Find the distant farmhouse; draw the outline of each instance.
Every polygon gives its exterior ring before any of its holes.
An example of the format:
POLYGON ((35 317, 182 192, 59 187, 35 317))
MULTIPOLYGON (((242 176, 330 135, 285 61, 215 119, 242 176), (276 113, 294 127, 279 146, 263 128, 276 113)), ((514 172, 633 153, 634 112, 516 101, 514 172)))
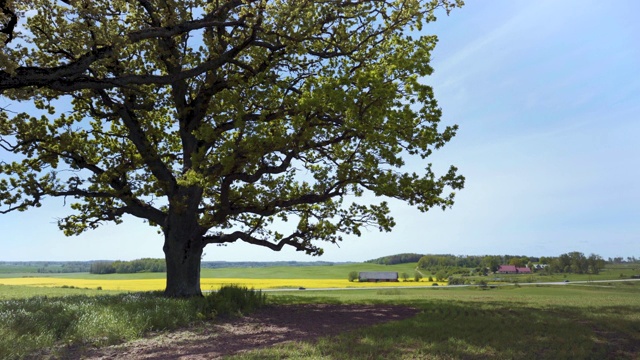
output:
POLYGON ((358 278, 359 282, 398 282, 398 272, 359 272, 359 276, 358 278))
POLYGON ((497 273, 502 274, 532 274, 531 270, 527 267, 517 267, 514 265, 500 265, 499 270, 498 268, 497 273))

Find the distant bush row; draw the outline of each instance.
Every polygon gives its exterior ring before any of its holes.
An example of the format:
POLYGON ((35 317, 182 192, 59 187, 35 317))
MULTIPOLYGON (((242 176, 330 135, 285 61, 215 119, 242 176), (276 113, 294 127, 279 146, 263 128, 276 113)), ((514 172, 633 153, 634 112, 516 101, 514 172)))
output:
MULTIPOLYGON (((604 267, 606 262, 601 256, 594 254, 587 256, 580 252, 574 251, 555 257, 534 257, 505 255, 501 256, 496 255, 474 256, 436 255, 426 255, 420 258, 418 262, 418 268, 430 271, 439 278, 449 276, 455 274, 467 274, 471 268, 475 273, 486 275, 490 272, 496 272, 500 266, 506 264, 518 267, 527 267, 533 271, 542 268, 545 273, 576 273, 581 274, 585 273, 598 274, 604 267), (443 273, 437 276, 438 271, 443 273), (536 264, 541 265, 536 269, 536 264)), ((629 257, 630 261, 636 259, 629 257)))
POLYGON ((164 259, 145 258, 129 261, 98 261, 91 263, 90 269, 90 273, 95 274, 129 273, 152 272, 166 272, 166 264, 164 259))
POLYGON ((418 262, 423 255, 414 253, 402 253, 404 254, 399 254, 387 256, 370 260, 364 262, 369 263, 385 265, 389 265, 418 262))
POLYGON ((89 271, 90 267, 89 263, 77 262, 70 262, 68 263, 64 263, 61 265, 57 265, 47 266, 49 265, 42 266, 37 269, 37 273, 66 273, 85 272, 89 271))

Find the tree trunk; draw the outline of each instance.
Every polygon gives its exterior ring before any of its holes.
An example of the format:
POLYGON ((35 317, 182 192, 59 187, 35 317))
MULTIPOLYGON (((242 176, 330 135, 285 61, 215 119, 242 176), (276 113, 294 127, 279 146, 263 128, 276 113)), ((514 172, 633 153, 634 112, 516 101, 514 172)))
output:
POLYGON ((172 297, 185 297, 202 296, 200 285, 200 275, 201 259, 203 252, 202 234, 200 233, 195 217, 188 219, 183 216, 170 216, 167 227, 164 229, 165 235, 165 242, 163 247, 167 267, 165 296, 172 297))

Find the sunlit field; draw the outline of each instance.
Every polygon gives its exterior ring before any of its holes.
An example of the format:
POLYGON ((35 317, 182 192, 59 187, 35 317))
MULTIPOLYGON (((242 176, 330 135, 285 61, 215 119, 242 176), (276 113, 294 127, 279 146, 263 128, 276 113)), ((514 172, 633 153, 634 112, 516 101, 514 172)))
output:
MULTIPOLYGON (((640 347, 640 281, 630 278, 637 270, 614 269, 606 272, 610 281, 592 283, 587 275, 533 276, 535 282, 558 280, 560 286, 535 284, 524 286, 525 278, 519 277, 501 284, 491 282, 492 277, 483 277, 493 286, 473 287, 432 286, 430 281, 359 283, 338 277, 347 270, 370 270, 369 265, 355 264, 336 267, 213 269, 203 270, 202 291, 216 290, 226 283, 257 289, 283 289, 265 293, 268 306, 282 306, 292 304, 379 304, 412 306, 420 311, 414 318, 379 325, 312 341, 298 341, 238 354, 230 358, 242 360, 272 358, 325 359, 518 359, 530 358, 543 359, 639 359, 640 347), (300 286, 307 289, 338 288, 342 291, 299 291, 300 286), (514 331, 523 334, 513 341, 514 331)), ((136 292, 164 289, 164 273, 94 275, 86 273, 39 275, 41 274, 9 274, 0 279, 0 359, 38 358, 33 354, 48 354, 49 349, 61 352, 53 355, 64 358, 65 344, 109 345, 145 336, 149 331, 167 331, 190 324, 202 324, 203 319, 213 319, 226 305, 215 298, 216 292, 209 293, 206 298, 188 301, 164 298, 157 292, 136 292)))
MULTIPOLYGON (((432 273, 422 269, 424 277, 418 283, 412 280, 418 263, 412 263, 393 265, 385 265, 354 263, 329 266, 302 266, 298 267, 284 266, 271 267, 202 269, 201 278, 201 287, 203 291, 214 291, 224 285, 233 284, 255 289, 269 290, 276 289, 289 289, 352 288, 433 286, 434 282, 427 280, 432 273), (409 275, 409 281, 360 283, 347 281, 347 275, 353 271, 391 271, 409 275)), ((164 290, 166 274, 146 272, 131 274, 114 274, 100 275, 85 273, 59 273, 51 274, 4 272, 0 268, 0 284, 20 286, 53 288, 68 287, 83 289, 114 291, 153 291, 164 290)), ((490 284, 497 283, 520 283, 561 282, 568 280, 572 284, 577 281, 587 281, 629 279, 639 272, 633 267, 609 267, 597 275, 577 274, 557 274, 549 276, 541 274, 527 275, 501 275, 496 280, 496 276, 466 277, 467 281, 474 282, 482 280, 490 284)), ((438 282, 438 286, 448 285, 444 282, 438 282)))
MULTIPOLYGON (((409 274, 412 280, 417 263, 388 266, 371 264, 354 263, 331 266, 276 267, 260 268, 235 268, 203 269, 201 276, 201 290, 206 291, 216 290, 225 285, 233 284, 255 289, 297 289, 301 287, 308 289, 329 288, 357 288, 413 286, 432 286, 435 282, 430 282, 425 279, 419 282, 410 281, 388 282, 349 282, 346 277, 350 271, 394 271, 409 274)), ((82 289, 96 289, 118 291, 150 291, 165 290, 165 273, 152 273, 98 275, 86 273, 45 274, 27 273, 10 273, 0 274, 0 284, 35 287, 72 287, 82 289)), ((443 281, 438 286, 447 285, 443 281)))
POLYGON ((462 359, 640 359, 640 282, 625 282, 608 285, 580 286, 510 286, 491 289, 442 287, 435 291, 424 289, 402 289, 293 292, 269 295, 272 301, 284 304, 297 303, 377 303, 412 306, 422 310, 417 316, 407 320, 392 322, 314 341, 297 341, 240 354, 231 358, 240 360, 277 359, 431 359, 435 360, 462 359))
MULTIPOLYGON (((412 286, 432 286, 433 282, 362 282, 350 282, 345 279, 258 279, 236 278, 201 278, 201 287, 203 291, 216 290, 225 285, 238 285, 250 288, 267 290, 268 289, 297 289, 301 287, 308 289, 329 288, 358 288, 412 286)), ((0 284, 10 285, 46 287, 71 287, 78 288, 125 291, 150 291, 163 290, 165 286, 165 280, 160 278, 152 279, 105 279, 95 275, 95 279, 79 278, 37 277, 7 278, 0 279, 0 284)), ((438 283, 438 285, 446 285, 446 283, 438 283)))

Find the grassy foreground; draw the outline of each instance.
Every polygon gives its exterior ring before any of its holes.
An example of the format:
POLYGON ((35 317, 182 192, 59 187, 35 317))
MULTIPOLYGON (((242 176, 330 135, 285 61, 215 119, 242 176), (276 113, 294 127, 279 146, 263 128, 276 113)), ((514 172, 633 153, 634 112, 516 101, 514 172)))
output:
MULTIPOLYGON (((127 293, 111 295, 77 295, 73 293, 78 289, 59 289, 50 296, 39 296, 6 300, 0 301, 0 359, 45 358, 65 359, 68 353, 76 348, 114 344, 137 338, 151 331, 167 331, 199 321, 210 320, 220 316, 235 315, 251 311, 265 304, 266 299, 262 293, 237 286, 228 286, 203 298, 183 299, 169 299, 156 292, 138 293, 127 293)), ((20 289, 7 289, 17 294, 20 289)))
MULTIPOLYGON (((297 303, 378 303, 413 306, 422 311, 415 318, 381 325, 312 342, 296 342, 238 355, 234 359, 566 359, 640 359, 640 282, 573 283, 580 280, 621 279, 636 274, 637 269, 608 269, 598 276, 580 275, 529 276, 503 280, 540 282, 571 280, 564 286, 512 286, 489 289, 432 287, 428 289, 352 289, 337 291, 303 291, 270 293, 267 302, 274 305, 297 303)), ((221 314, 244 312, 253 307, 254 301, 245 302, 245 295, 229 293, 221 297, 215 294, 203 299, 185 300, 165 299, 154 293, 127 293, 131 291, 163 289, 165 275, 156 273, 98 275, 84 273, 42 274, 0 274, 0 359, 38 358, 45 356, 65 358, 64 349, 111 344, 139 337, 150 331, 175 329, 190 323, 208 321, 221 314)), ((226 284, 239 284, 251 288, 346 287, 363 286, 431 285, 425 281, 418 283, 350 283, 345 279, 349 271, 380 270, 410 272, 416 264, 383 266, 368 264, 349 264, 340 266, 255 268, 245 269, 203 269, 202 290, 215 290, 226 284)), ((258 303, 265 303, 261 293, 255 293, 254 299, 258 303)))
MULTIPOLYGON (((640 282, 590 285, 508 287, 485 290, 475 288, 403 289, 323 291, 306 291, 270 293, 266 303, 274 305, 304 303, 387 304, 414 306, 422 311, 412 319, 388 323, 312 342, 295 342, 237 355, 231 359, 538 359, 640 359, 640 282)), ((170 330, 188 323, 207 321, 219 313, 240 311, 237 306, 250 308, 265 301, 261 294, 248 295, 244 292, 232 291, 226 295, 186 301, 162 298, 153 293, 128 293, 109 295, 96 290, 39 288, 38 291, 56 290, 56 294, 0 301, 0 359, 18 359, 40 351, 63 359, 65 354, 60 345, 79 347, 110 344, 138 337, 151 330, 170 330), (47 352, 52 345, 58 352, 47 352)), ((2 292, 12 287, 16 297, 22 287, 1 286, 2 292)))
POLYGON ((640 283, 625 283, 604 287, 588 286, 499 288, 490 290, 470 289, 406 289, 299 293, 270 296, 271 301, 278 303, 381 303, 415 306, 423 311, 413 319, 389 323, 313 342, 295 342, 236 356, 232 359, 491 359, 640 359, 640 283))

